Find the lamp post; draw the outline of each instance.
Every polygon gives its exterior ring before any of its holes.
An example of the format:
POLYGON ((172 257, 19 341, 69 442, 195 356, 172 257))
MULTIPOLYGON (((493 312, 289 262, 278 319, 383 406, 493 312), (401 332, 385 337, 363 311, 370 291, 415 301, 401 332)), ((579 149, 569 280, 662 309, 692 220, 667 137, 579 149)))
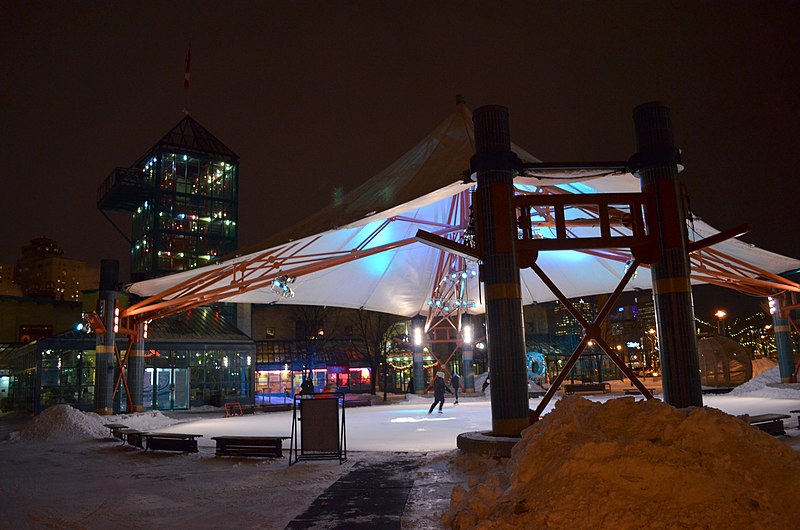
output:
POLYGON ((713 316, 716 316, 718 320, 718 334, 725 336, 724 327, 724 321, 727 314, 725 311, 720 309, 715 312, 713 316))
POLYGON ((647 336, 649 340, 650 345, 649 358, 649 364, 651 364, 654 369, 658 358, 656 354, 656 345, 657 337, 655 328, 650 328, 647 332, 647 336))

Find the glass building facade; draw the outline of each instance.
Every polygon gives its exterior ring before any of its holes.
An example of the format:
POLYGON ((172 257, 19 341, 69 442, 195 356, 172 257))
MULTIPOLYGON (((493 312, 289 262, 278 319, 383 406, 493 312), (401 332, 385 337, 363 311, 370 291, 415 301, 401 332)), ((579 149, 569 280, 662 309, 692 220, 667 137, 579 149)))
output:
MULTIPOLYGON (((254 403, 255 343, 230 325, 211 308, 201 308, 153 321, 153 338, 146 341, 143 405, 146 410, 179 410, 206 405, 221 406, 228 402, 254 403)), ((10 364, 8 408, 36 413, 54 404, 68 404, 85 411, 94 410, 96 341, 94 336, 74 331, 32 342, 12 351, 10 364)), ((125 386, 121 384, 113 405, 116 412, 124 412, 126 408, 125 386)), ((127 347, 127 340, 118 340, 117 345, 123 355, 127 347)))
POLYGON ((131 280, 139 281, 207 265, 222 256, 236 250, 238 243, 238 191, 239 157, 188 115, 129 168, 116 168, 106 179, 98 191, 98 206, 101 211, 128 211, 132 213, 131 245, 131 280))

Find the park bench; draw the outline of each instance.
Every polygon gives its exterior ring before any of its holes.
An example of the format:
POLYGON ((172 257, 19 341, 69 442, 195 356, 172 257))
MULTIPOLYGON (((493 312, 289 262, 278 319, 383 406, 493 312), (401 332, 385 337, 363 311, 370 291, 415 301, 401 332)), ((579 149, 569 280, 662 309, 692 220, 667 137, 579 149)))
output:
POLYGON ((800 409, 796 409, 798 410, 791 410, 790 413, 799 415, 798 416, 798 427, 796 428, 800 429, 800 409))
POLYGON ((750 425, 758 428, 774 436, 777 435, 785 435, 783 420, 792 417, 786 414, 780 414, 770 413, 751 416, 746 416, 750 425))
POLYGON ((344 406, 349 408, 351 407, 368 406, 372 406, 372 401, 368 398, 358 398, 354 399, 344 399, 344 406))
POLYGON ((705 387, 700 391, 704 394, 725 394, 731 392, 733 389, 733 387, 705 387))
POLYGON ((264 412, 268 412, 287 411, 292 410, 292 406, 291 403, 270 403, 266 404, 259 405, 260 410, 264 412))
POLYGON ((216 442, 216 456, 253 456, 282 457, 282 440, 291 438, 288 436, 219 436, 211 438, 216 442))
POLYGON ((571 394, 581 392, 586 392, 595 393, 599 392, 606 393, 610 393, 611 389, 609 383, 571 383, 563 385, 565 394, 571 394))
MULTIPOLYGON (((625 395, 641 395, 641 391, 637 388, 627 388, 623 391, 625 395)), ((648 391, 652 394, 656 393, 656 389, 652 388, 647 388, 648 391)))
POLYGON ((119 438, 129 445, 140 448, 144 448, 142 435, 146 433, 137 429, 129 428, 121 428, 116 431, 119 436, 119 438))
POLYGON ((197 442, 196 438, 203 436, 199 434, 167 433, 144 433, 140 435, 145 441, 145 450, 159 450, 185 452, 198 452, 197 442))
POLYGON ((103 425, 110 430, 111 434, 114 438, 122 439, 122 436, 119 431, 122 429, 128 428, 128 426, 120 423, 108 423, 103 425))

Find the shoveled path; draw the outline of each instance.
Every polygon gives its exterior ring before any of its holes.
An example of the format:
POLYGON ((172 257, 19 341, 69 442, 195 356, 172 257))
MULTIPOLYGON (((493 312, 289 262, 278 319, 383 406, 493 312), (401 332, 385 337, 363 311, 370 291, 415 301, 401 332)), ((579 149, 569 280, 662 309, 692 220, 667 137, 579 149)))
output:
POLYGON ((420 464, 419 459, 402 458, 378 464, 356 463, 351 471, 339 479, 323 492, 305 512, 299 515, 287 525, 286 529, 363 529, 400 530, 403 512, 414 482, 414 472, 420 464))

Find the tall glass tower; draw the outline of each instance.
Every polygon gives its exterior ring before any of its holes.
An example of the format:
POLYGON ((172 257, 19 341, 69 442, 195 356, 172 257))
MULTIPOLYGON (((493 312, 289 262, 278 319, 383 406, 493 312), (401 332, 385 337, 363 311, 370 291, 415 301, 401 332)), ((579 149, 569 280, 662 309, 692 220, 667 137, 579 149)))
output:
POLYGON ((131 237, 131 281, 139 281, 206 265, 238 247, 238 156, 187 114, 180 122, 130 167, 114 169, 98 190, 98 207, 105 216, 107 211, 126 211, 132 214, 131 237))

